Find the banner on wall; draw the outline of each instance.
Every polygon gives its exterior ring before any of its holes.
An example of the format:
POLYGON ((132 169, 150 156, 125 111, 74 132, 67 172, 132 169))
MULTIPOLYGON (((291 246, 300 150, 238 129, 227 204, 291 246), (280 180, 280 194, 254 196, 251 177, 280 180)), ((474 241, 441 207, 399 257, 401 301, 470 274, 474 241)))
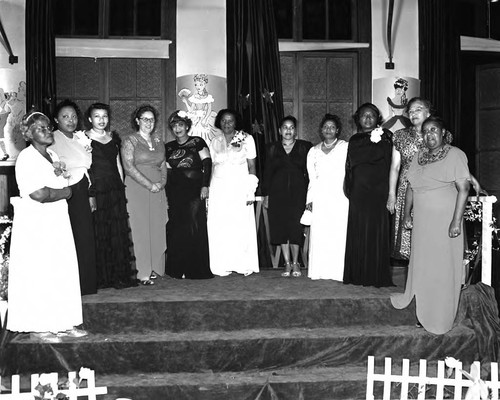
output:
POLYGON ((25 148, 26 144, 20 130, 20 122, 23 116, 26 112, 26 71, 6 68, 0 68, 0 161, 7 161, 15 160, 21 150, 25 148))
POLYGON ((420 80, 412 77, 387 77, 373 80, 373 102, 380 109, 384 121, 382 126, 394 132, 397 130, 409 127, 411 123, 406 112, 407 102, 414 97, 419 96, 420 92, 420 80))
POLYGON ((214 125, 216 115, 218 111, 226 107, 226 79, 218 76, 201 73, 192 75, 185 75, 177 78, 177 91, 178 95, 177 102, 177 109, 186 111, 189 117, 193 122, 189 135, 202 137, 208 144, 219 132, 214 125))

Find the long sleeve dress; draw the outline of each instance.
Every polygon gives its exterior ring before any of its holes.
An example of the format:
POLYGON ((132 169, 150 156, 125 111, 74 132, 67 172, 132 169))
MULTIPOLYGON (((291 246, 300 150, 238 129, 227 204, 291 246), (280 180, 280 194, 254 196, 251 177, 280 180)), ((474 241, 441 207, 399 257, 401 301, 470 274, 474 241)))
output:
POLYGON ((155 183, 160 183, 164 187, 167 177, 165 159, 165 149, 164 144, 159 133, 153 132, 151 136, 152 147, 137 133, 130 134, 124 137, 122 143, 122 157, 125 175, 125 193, 128 201, 127 205, 132 237, 134 245, 135 265, 138 272, 136 277, 140 280, 148 279, 153 271, 162 276, 165 270, 166 226, 168 220, 166 195, 163 189, 156 193, 151 192, 149 188, 155 183))
POLYGON ((288 243, 300 245, 303 241, 303 228, 299 221, 305 209, 305 201, 309 179, 307 172, 306 161, 308 152, 312 145, 309 141, 297 140, 288 155, 284 149, 281 141, 269 144, 267 149, 266 164, 263 181, 263 193, 269 196, 268 211, 271 243, 275 245, 288 243))
POLYGON ((309 250, 308 277, 312 279, 331 279, 339 281, 343 281, 347 223, 349 204, 343 190, 348 143, 340 139, 334 148, 327 154, 322 151, 320 143, 310 150, 307 159, 307 167, 310 179, 306 203, 312 203, 312 219, 310 231, 309 250))
POLYGON ((198 152, 207 147, 206 141, 199 137, 190 137, 185 143, 181 144, 174 140, 166 144, 166 160, 171 169, 166 189, 169 207, 169 220, 167 226, 167 248, 166 273, 173 278, 202 279, 213 278, 209 265, 209 254, 207 229, 206 202, 200 198, 201 187, 209 187, 211 171, 204 171, 202 161, 198 152))
POLYGON ((65 163, 67 170, 70 174, 69 183, 72 190, 72 195, 68 202, 68 208, 78 259, 81 293, 83 295, 97 293, 96 258, 93 219, 89 201, 89 185, 88 174, 92 161, 90 142, 83 131, 73 133, 73 137, 69 138, 58 129, 54 134, 54 142, 49 148, 57 153, 61 161, 65 163))
POLYGON ((392 154, 392 144, 389 131, 384 130, 380 141, 376 142, 372 141, 371 133, 358 133, 352 136, 349 143, 346 165, 346 192, 349 199, 349 206, 344 273, 343 283, 379 287, 393 286, 390 265, 390 224, 389 213, 386 208, 389 190, 389 176, 392 154))
MULTIPOLYGON (((63 199, 53 202, 41 203, 30 198, 30 194, 44 187, 60 189, 68 185, 67 179, 55 175, 53 165, 32 146, 28 146, 18 156, 15 169, 16 177, 21 196, 11 199, 15 210, 11 238, 8 291, 9 303, 7 330, 22 332, 61 332, 79 325, 83 322, 77 258, 69 216, 67 201, 63 199)), ((58 161, 57 154, 48 149, 53 162, 58 161)))
POLYGON ((208 228, 210 263, 211 270, 214 275, 225 276, 233 272, 244 274, 259 272, 255 215, 253 205, 247 205, 247 200, 253 200, 256 187, 248 169, 247 159, 254 159, 256 155, 255 143, 253 137, 245 133, 245 138, 239 147, 227 144, 224 135, 217 136, 210 142, 210 149, 213 165, 213 172, 210 189, 208 212, 208 228))
POLYGON ((92 163, 90 171, 91 181, 90 195, 96 197, 97 209, 94 213, 94 228, 96 244, 96 257, 98 288, 113 287, 117 289, 136 285, 136 272, 132 264, 134 259, 133 254, 133 244, 130 238, 130 231, 125 193, 125 187, 120 175, 117 164, 117 157, 119 153, 119 138, 113 133, 113 139, 105 144, 92 139, 92 163))
POLYGON ((463 268, 464 233, 458 237, 450 238, 448 232, 454 213, 457 194, 455 182, 468 180, 470 176, 465 155, 460 149, 447 145, 437 159, 430 162, 425 162, 424 151, 420 151, 413 160, 408 172, 408 179, 413 191, 413 226, 411 240, 411 251, 406 289, 404 294, 393 295, 391 299, 393 306, 399 309, 407 307, 415 296, 416 299, 416 311, 418 320, 427 331, 437 334, 444 334, 452 328, 459 302, 463 268))

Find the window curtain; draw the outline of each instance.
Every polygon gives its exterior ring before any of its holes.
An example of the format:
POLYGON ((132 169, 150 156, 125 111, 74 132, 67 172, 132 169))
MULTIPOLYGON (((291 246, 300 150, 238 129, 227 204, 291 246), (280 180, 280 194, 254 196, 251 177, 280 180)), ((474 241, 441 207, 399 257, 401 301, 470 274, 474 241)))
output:
POLYGON ((26 36, 26 60, 27 106, 28 110, 33 107, 42 112, 50 116, 56 101, 55 64, 55 38, 53 30, 53 15, 52 10, 53 0, 26 0, 26 12, 25 16, 26 36))
POLYGON ((278 139, 278 125, 283 115, 283 105, 278 40, 275 25, 273 0, 227 0, 227 68, 228 106, 240 112, 243 118, 245 131, 261 136, 259 142, 269 143, 278 139))
POLYGON ((436 114, 442 117, 448 125, 448 129, 453 133, 455 146, 460 144, 459 116, 460 104, 460 37, 458 33, 457 20, 454 11, 456 7, 455 0, 419 0, 418 4, 419 20, 419 45, 420 49, 419 56, 419 64, 421 84, 421 97, 428 99, 432 102, 436 110, 436 114))

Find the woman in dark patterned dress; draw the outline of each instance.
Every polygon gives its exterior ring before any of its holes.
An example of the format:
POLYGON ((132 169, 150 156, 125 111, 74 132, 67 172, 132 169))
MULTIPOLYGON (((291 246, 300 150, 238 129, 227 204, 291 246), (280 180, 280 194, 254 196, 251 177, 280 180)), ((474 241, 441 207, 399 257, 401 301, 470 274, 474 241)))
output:
POLYGON ((136 272, 132 267, 133 256, 126 204, 125 189, 123 181, 123 173, 119 157, 120 143, 117 135, 106 130, 108 126, 110 110, 109 105, 100 103, 94 103, 87 109, 86 116, 92 127, 85 133, 92 141, 92 164, 90 169, 91 183, 89 194, 96 198, 96 209, 94 213, 94 225, 96 245, 96 260, 98 288, 114 287, 118 289, 137 285, 135 277, 136 272))
POLYGON ((389 131, 380 127, 381 115, 377 107, 370 103, 365 103, 359 107, 354 116, 355 121, 359 132, 352 136, 349 143, 346 164, 345 191, 349 201, 349 206, 344 275, 343 283, 379 287, 393 286, 390 267, 390 227, 389 214, 386 208, 389 190, 389 177, 392 155, 392 143, 389 131))
POLYGON ((264 206, 269 208, 270 239, 272 244, 281 246, 283 256, 285 263, 285 270, 281 275, 287 277, 291 275, 295 277, 301 276, 300 265, 298 261, 299 247, 303 240, 303 226, 299 223, 305 208, 307 189, 309 182, 306 163, 308 151, 313 146, 310 142, 297 139, 296 129, 297 121, 293 116, 286 116, 281 120, 279 132, 282 139, 267 146, 266 165, 263 182, 264 206))
POLYGON ((187 135, 192 123, 185 111, 175 111, 168 120, 169 127, 177 139, 167 143, 165 147, 166 151, 166 158, 169 175, 166 188, 167 193, 169 218, 167 225, 167 238, 166 273, 174 278, 201 279, 213 278, 209 265, 209 257, 206 210, 205 202, 208 197, 212 164, 207 144, 201 137, 187 135))

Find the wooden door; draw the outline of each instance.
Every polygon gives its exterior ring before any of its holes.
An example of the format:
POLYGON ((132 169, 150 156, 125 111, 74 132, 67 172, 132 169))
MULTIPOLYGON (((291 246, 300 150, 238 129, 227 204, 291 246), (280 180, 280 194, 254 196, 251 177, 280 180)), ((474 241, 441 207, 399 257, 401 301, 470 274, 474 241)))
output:
POLYGON ((338 52, 318 53, 309 52, 305 53, 282 53, 281 58, 281 68, 283 92, 284 111, 285 115, 294 115, 298 120, 298 126, 299 138, 308 140, 315 144, 320 141, 319 132, 319 124, 325 113, 337 114, 341 119, 343 126, 342 138, 347 139, 353 134, 352 116, 358 104, 358 53, 338 52))
POLYGON ((477 66, 476 73, 476 164, 477 177, 485 189, 491 194, 500 198, 500 130, 498 122, 500 119, 500 63, 477 66))

